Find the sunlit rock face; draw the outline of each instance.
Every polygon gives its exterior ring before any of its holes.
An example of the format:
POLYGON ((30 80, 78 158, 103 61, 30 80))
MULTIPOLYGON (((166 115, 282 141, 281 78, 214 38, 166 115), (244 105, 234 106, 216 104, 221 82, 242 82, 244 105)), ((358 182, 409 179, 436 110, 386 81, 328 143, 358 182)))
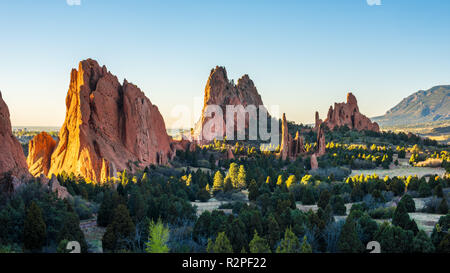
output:
POLYGON ((126 81, 121 85, 116 77, 109 72, 105 66, 101 67, 95 60, 89 59, 80 62, 78 69, 72 69, 69 89, 66 99, 66 118, 59 134, 59 141, 52 155, 48 175, 58 174, 64 171, 69 174, 81 175, 89 180, 97 182, 104 181, 116 175, 117 171, 127 170, 131 171, 153 164, 166 164, 171 153, 170 144, 171 140, 167 133, 164 121, 159 111, 138 87, 126 81))
POLYGON ((23 150, 18 140, 13 136, 12 129, 10 119, 10 115, 8 107, 4 101, 0 91, 0 179, 4 174, 9 173, 14 176, 20 178, 24 176, 29 176, 26 160, 23 150))
POLYGON ((359 131, 364 130, 368 130, 378 132, 380 131, 379 125, 375 122, 373 122, 367 117, 360 113, 359 110, 356 98, 352 93, 347 93, 347 103, 335 103, 334 108, 330 106, 326 120, 322 122, 319 118, 318 112, 316 115, 316 131, 322 123, 326 125, 331 131, 336 127, 344 126, 345 125, 350 129, 359 131))
MULTIPOLYGON (((204 102, 201 119, 197 123, 195 127, 194 138, 199 139, 199 135, 203 133, 202 137, 204 143, 209 141, 206 139, 214 139, 215 136, 222 137, 226 136, 226 106, 243 106, 244 108, 250 105, 255 106, 258 110, 259 106, 263 106, 263 102, 253 81, 246 75, 242 76, 237 82, 236 84, 228 79, 226 68, 218 66, 211 70, 208 80, 205 87, 204 98, 204 102), (222 125, 221 126, 223 130, 219 130, 213 126, 211 130, 205 125, 212 117, 207 115, 207 106, 217 105, 222 109, 223 115, 222 125)), ((233 131, 236 139, 238 130, 245 134, 244 130, 248 130, 249 126, 249 116, 246 115, 244 128, 237 128, 237 115, 233 117, 234 123, 234 127, 233 131)), ((238 114, 245 112, 237 110, 238 114)), ((250 122, 257 122, 257 120, 253 120, 250 122)))
POLYGON ((33 176, 39 176, 42 174, 47 175, 50 168, 51 157, 54 150, 56 146, 56 142, 47 132, 42 132, 35 136, 29 143, 29 150, 27 160, 28 168, 30 172, 33 176))

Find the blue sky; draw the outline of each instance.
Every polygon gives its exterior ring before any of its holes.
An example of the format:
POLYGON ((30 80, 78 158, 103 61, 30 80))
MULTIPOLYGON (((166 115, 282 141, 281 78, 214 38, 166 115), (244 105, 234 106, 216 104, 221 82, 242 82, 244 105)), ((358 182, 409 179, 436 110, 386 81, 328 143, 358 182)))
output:
POLYGON ((242 74, 249 74, 255 83, 266 105, 280 105, 280 112, 286 112, 288 119, 306 123, 312 122, 316 109, 324 116, 331 104, 345 100, 347 92, 352 91, 358 99, 361 111, 369 116, 381 115, 403 98, 420 89, 427 89, 435 85, 450 83, 450 1, 426 0, 381 0, 381 5, 368 5, 366 0, 347 0, 269 1, 261 0, 157 1, 81 0, 80 6, 70 6, 63 0, 33 1, 0 1, 0 89, 10 109, 12 122, 16 126, 62 126, 65 114, 65 98, 69 82, 70 69, 77 66, 79 61, 90 57, 107 66, 112 73, 138 85, 161 111, 169 128, 173 122, 171 111, 174 105, 185 104, 195 113, 193 96, 202 98, 206 81, 211 69, 217 65, 225 66, 231 79, 237 80, 242 74))

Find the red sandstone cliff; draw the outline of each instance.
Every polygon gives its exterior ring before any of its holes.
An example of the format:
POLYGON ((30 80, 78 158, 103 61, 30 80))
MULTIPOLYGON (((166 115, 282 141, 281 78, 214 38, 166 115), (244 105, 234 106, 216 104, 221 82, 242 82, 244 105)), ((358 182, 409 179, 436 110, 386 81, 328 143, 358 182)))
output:
POLYGON ((19 142, 12 133, 12 129, 10 119, 10 115, 8 107, 3 100, 1 93, 0 94, 0 177, 9 172, 12 175, 16 177, 29 176, 26 160, 23 150, 19 142))
POLYGON ((117 171, 127 169, 131 171, 152 164, 166 164, 171 153, 170 138, 167 134, 164 121, 157 107, 153 105, 150 101, 138 87, 126 81, 121 85, 116 77, 109 72, 105 66, 101 67, 95 60, 90 59, 80 62, 78 70, 72 69, 69 89, 66 99, 66 118, 59 134, 59 141, 52 155, 48 175, 57 174, 63 171, 83 176, 89 180, 96 181, 106 181, 110 176, 115 176, 117 171))

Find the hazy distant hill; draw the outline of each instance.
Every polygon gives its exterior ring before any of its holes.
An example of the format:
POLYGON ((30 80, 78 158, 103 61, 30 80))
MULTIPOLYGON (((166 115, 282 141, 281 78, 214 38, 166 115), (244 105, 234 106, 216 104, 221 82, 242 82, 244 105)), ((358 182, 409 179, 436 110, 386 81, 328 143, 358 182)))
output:
POLYGON ((436 86, 426 91, 421 90, 409 96, 401 101, 401 102, 391 109, 383 116, 376 117, 371 120, 378 122, 382 127, 401 126, 443 121, 450 121, 450 85, 444 85, 442 86, 436 86))

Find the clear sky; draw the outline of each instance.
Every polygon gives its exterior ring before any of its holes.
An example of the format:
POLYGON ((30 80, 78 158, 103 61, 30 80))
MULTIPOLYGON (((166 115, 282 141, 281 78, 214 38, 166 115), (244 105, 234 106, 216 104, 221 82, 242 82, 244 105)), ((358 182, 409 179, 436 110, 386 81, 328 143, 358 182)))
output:
POLYGON ((368 116, 380 115, 413 92, 442 84, 450 84, 450 1, 426 0, 301 0, 291 1, 235 0, 179 0, 142 1, 132 0, 81 0, 79 5, 68 5, 67 1, 76 4, 77 0, 2 1, 0 5, 0 89, 10 109, 12 122, 16 126, 61 126, 65 116, 65 98, 69 83, 70 69, 77 66, 79 61, 90 57, 107 66, 112 73, 138 85, 161 111, 169 128, 172 123, 171 110, 174 105, 185 104, 193 110, 194 97, 202 98, 209 71, 217 65, 226 66, 230 80, 248 73, 255 83, 266 106, 279 105, 281 113, 285 111, 288 119, 310 124, 314 119, 314 113, 317 109, 323 118, 332 103, 344 101, 348 91, 352 91, 358 99, 361 111, 368 116), (382 5, 368 5, 378 2, 382 5))

